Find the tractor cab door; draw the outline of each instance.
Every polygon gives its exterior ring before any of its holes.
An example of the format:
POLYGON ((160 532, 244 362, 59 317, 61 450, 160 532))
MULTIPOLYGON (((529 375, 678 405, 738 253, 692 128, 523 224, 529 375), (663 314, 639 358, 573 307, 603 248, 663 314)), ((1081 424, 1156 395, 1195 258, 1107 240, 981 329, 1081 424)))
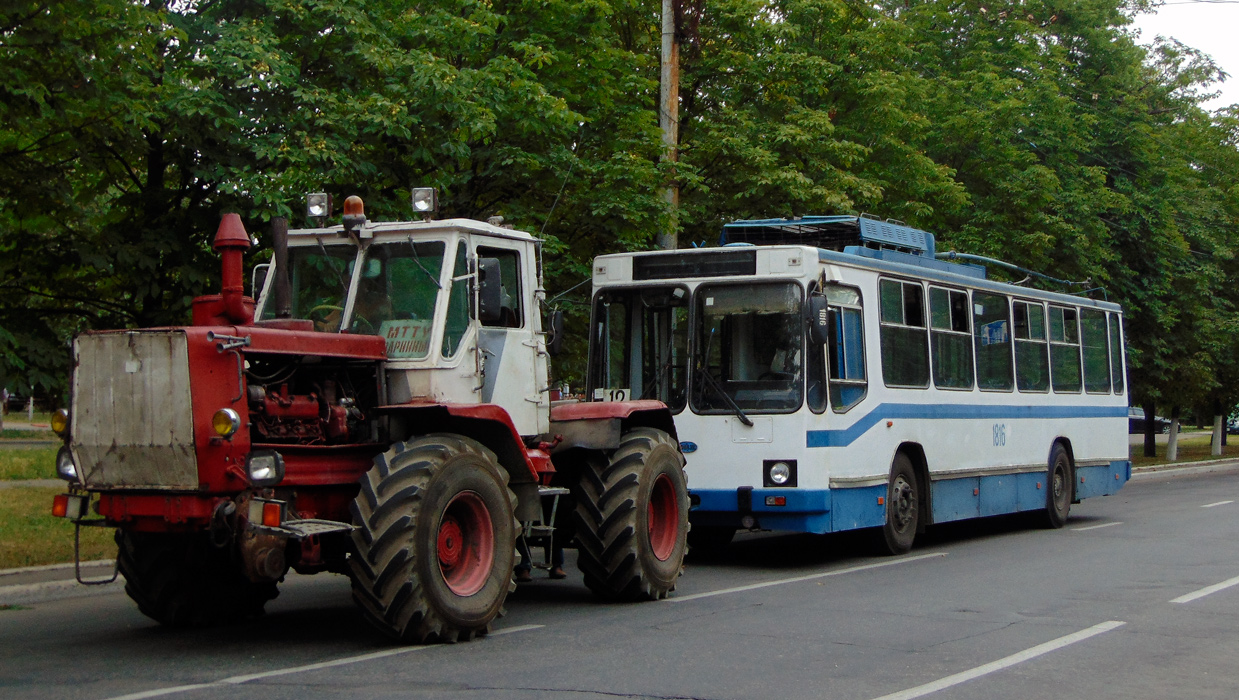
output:
POLYGON ((489 239, 475 242, 474 254, 479 261, 490 259, 498 263, 489 267, 499 273, 499 311, 480 321, 478 340, 479 365, 482 375, 480 402, 499 405, 508 412, 521 435, 543 434, 549 430, 549 395, 543 390, 548 385, 546 353, 534 296, 536 273, 533 247, 527 242, 489 239))

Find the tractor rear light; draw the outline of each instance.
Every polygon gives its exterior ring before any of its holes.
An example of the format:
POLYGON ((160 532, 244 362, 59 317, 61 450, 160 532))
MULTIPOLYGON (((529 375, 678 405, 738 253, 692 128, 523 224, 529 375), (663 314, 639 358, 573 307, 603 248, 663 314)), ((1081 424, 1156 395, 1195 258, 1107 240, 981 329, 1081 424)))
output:
POLYGON ((786 506, 786 497, 782 496, 765 496, 765 506, 786 506))
POLYGON ((57 494, 53 500, 52 513, 54 517, 61 517, 73 520, 80 520, 87 515, 88 496, 76 494, 57 494))
POLYGON ((80 482, 79 473, 71 452, 67 446, 62 446, 59 451, 56 460, 56 471, 58 477, 70 482, 80 482))
POLYGON ((69 414, 66 409, 62 408, 56 411, 50 418, 50 426, 54 433, 63 438, 67 433, 69 425, 69 414))
POLYGON ((284 461, 280 453, 270 450, 259 450, 251 453, 248 458, 246 467, 251 483, 256 486, 267 487, 276 485, 284 478, 285 468, 284 461))
POLYGON ((282 503, 278 502, 264 502, 262 509, 262 525, 269 527, 279 527, 283 521, 282 514, 282 503))
POLYGON ((260 498, 254 498, 249 501, 248 510, 248 519, 251 524, 265 527, 280 528, 285 519, 287 504, 283 501, 260 498))
POLYGON ((234 410, 230 408, 224 408, 215 412, 212 418, 212 429, 222 438, 229 439, 236 433, 240 426, 240 418, 238 413, 234 410))

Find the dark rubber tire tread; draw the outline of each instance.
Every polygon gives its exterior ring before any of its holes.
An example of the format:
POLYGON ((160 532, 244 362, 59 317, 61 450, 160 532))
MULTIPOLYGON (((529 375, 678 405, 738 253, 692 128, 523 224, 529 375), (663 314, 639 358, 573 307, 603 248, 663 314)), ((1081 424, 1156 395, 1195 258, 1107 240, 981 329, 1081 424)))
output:
POLYGON ((895 457, 892 464, 885 503, 885 521, 881 531, 882 535, 880 543, 883 552, 892 555, 899 555, 907 552, 911 549, 920 523, 921 513, 921 485, 917 477, 911 460, 905 452, 899 452, 895 457))
POLYGON ((1063 527, 1069 517, 1070 507, 1074 498, 1074 470, 1068 453, 1061 443, 1055 443, 1051 451, 1047 475, 1046 506, 1042 519, 1043 525, 1049 529, 1057 529, 1063 527))
POLYGON ((231 550, 213 547, 206 534, 158 533, 143 533, 118 530, 115 537, 118 546, 117 565, 125 580, 125 591, 136 603, 143 614, 168 627, 201 627, 247 620, 263 615, 265 603, 279 595, 275 582, 254 583, 244 576, 240 563, 232 557, 231 550))
POLYGON ((687 544, 689 502, 682 456, 675 441, 665 431, 649 428, 634 428, 623 435, 619 447, 611 453, 605 466, 599 462, 584 464, 579 480, 573 485, 579 568, 586 584, 596 595, 608 600, 629 601, 662 599, 674 590, 678 578, 682 573, 687 544), (665 561, 656 558, 648 530, 650 501, 656 480, 664 474, 669 480, 678 506, 675 543, 665 561))
POLYGON ((476 441, 461 436, 434 434, 396 445, 374 459, 374 465, 360 481, 360 491, 351 507, 353 519, 352 551, 349 561, 354 600, 370 623, 401 643, 416 643, 465 641, 486 633, 492 620, 499 615, 512 583, 517 525, 514 514, 516 496, 508 487, 508 474, 499 465, 494 454, 476 441), (464 491, 476 492, 487 507, 493 529, 493 560, 483 588, 472 595, 459 597, 448 588, 438 560, 437 535, 443 511, 455 496, 464 491))

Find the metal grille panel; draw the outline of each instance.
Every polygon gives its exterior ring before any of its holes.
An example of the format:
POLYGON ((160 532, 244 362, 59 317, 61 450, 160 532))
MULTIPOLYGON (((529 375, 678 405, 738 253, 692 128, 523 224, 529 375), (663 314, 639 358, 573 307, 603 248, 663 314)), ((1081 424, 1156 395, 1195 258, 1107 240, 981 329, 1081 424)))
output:
POLYGON ((178 331, 149 331, 145 332, 93 333, 80 336, 74 343, 73 410, 70 445, 86 486, 93 488, 122 488, 197 489, 199 484, 194 444, 188 355, 186 334, 178 331))

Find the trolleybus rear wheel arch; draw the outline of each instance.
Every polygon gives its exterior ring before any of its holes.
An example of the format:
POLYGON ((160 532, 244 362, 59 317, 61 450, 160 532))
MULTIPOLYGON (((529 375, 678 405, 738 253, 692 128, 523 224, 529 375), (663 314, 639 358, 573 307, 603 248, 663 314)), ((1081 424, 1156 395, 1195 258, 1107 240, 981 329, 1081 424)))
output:
POLYGON ((925 516, 922 512, 923 501, 921 491, 924 486, 918 476, 911 457, 903 450, 895 454, 888 481, 885 502, 885 521, 882 527, 882 537, 881 544, 886 552, 893 554, 901 554, 910 550, 922 520, 925 516))
POLYGON ((1056 442, 1051 450, 1047 474, 1046 505, 1044 516, 1044 524, 1049 528, 1062 528, 1068 518, 1071 504, 1074 499, 1074 469, 1068 451, 1062 442, 1056 442))

